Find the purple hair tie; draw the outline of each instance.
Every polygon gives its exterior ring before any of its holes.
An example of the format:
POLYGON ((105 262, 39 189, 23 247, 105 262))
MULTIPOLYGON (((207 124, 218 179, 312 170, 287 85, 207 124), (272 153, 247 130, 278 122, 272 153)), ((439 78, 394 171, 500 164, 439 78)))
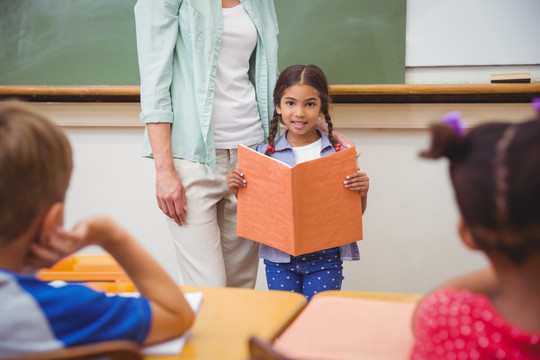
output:
POLYGON ((540 112, 540 97, 534 97, 532 100, 532 105, 534 109, 538 112, 540 112))
POLYGON ((464 137, 465 133, 465 125, 462 119, 462 117, 461 112, 457 111, 453 111, 445 114, 442 119, 442 123, 450 125, 458 135, 460 137, 464 137))

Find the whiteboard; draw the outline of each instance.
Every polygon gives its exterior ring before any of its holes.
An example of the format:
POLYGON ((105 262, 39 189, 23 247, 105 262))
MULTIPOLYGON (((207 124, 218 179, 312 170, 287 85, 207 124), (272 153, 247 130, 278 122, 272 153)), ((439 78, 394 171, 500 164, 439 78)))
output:
POLYGON ((406 67, 445 66, 511 65, 527 65, 540 64, 540 0, 407 0, 406 49, 406 67))

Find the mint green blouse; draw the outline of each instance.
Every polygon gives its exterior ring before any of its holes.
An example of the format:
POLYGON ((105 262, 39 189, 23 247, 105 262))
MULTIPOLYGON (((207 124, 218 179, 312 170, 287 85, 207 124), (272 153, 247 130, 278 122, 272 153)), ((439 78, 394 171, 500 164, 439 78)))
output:
MULTIPOLYGON (((223 32, 223 24, 221 0, 138 0, 135 7, 136 32, 141 85, 141 110, 140 118, 143 123, 171 123, 171 144, 173 157, 208 164, 211 168, 215 168, 215 148, 211 118, 218 58, 223 32)), ((258 108, 262 126, 267 137, 269 122, 274 110, 272 96, 277 74, 277 43, 278 25, 272 0, 240 0, 244 8, 251 18, 258 32, 257 45, 250 60, 249 76, 255 88, 258 108)), ((147 133, 145 132, 142 152, 142 156, 153 157, 147 133)))

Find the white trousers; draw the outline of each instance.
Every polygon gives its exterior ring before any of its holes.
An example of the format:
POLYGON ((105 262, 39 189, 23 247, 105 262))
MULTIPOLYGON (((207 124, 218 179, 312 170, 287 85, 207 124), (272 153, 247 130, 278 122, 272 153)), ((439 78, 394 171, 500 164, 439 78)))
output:
POLYGON ((172 220, 168 218, 169 229, 172 236, 177 257, 180 283, 185 285, 221 287, 237 287, 254 288, 256 280, 259 261, 258 254, 258 243, 236 236, 236 198, 228 189, 226 185, 226 176, 230 171, 238 166, 237 150, 216 149, 217 166, 214 172, 207 165, 180 159, 174 159, 175 168, 185 188, 187 201, 186 224, 179 226, 172 220))

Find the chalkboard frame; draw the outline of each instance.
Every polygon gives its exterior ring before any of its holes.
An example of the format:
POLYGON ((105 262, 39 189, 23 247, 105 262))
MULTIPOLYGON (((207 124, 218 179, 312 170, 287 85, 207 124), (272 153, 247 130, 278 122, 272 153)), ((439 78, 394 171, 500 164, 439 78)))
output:
MULTIPOLYGON (((432 84, 428 85, 420 84, 356 85, 329 85, 333 103, 369 103, 373 104, 396 103, 528 103, 535 97, 540 97, 540 83, 509 83, 491 84, 432 84)), ((0 86, 0 100, 12 98, 34 102, 139 102, 140 86, 12 86, 0 86)))

